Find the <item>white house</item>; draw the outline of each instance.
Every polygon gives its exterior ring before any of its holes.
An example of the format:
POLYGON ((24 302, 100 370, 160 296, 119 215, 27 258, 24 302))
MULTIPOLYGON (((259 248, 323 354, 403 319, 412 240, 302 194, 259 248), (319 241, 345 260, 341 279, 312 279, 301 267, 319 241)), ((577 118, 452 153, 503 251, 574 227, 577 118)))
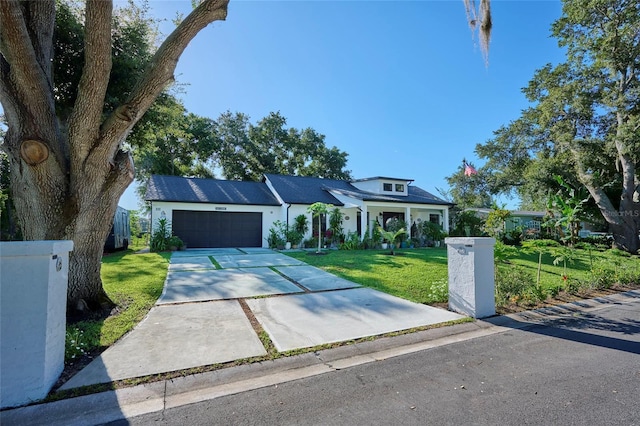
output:
MULTIPOLYGON (((149 180, 145 199, 151 203, 151 219, 154 229, 159 218, 166 218, 170 223, 173 233, 181 238, 190 248, 221 247, 265 247, 269 229, 277 219, 292 225, 295 217, 301 214, 308 216, 309 224, 315 224, 307 210, 308 206, 316 202, 332 204, 343 212, 343 227, 345 232, 357 232, 362 238, 367 229, 372 229, 375 220, 384 227, 390 218, 396 217, 412 225, 427 221, 439 223, 447 231, 451 204, 412 184, 412 179, 377 177, 349 181, 319 178, 265 174, 261 182, 249 182, 153 175, 149 180)), ((304 238, 309 238, 313 232, 312 228, 304 238)))

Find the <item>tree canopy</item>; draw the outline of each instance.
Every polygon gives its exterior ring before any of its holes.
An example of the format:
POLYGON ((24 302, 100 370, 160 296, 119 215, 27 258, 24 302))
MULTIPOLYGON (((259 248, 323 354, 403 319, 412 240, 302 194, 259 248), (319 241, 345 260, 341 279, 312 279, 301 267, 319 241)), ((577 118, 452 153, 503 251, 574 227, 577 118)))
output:
POLYGON ((124 145, 125 139, 155 101, 173 81, 173 74, 181 54, 193 38, 211 22, 226 19, 228 0, 202 0, 158 46, 147 35, 143 7, 130 14, 114 15, 113 2, 106 0, 87 0, 82 10, 76 11, 66 3, 47 0, 25 2, 9 0, 0 2, 0 101, 4 110, 7 128, 2 147, 8 157, 11 169, 10 184, 13 201, 26 240, 74 240, 74 249, 70 256, 68 298, 68 309, 98 308, 112 304, 102 287, 99 268, 103 245, 120 197, 134 177, 133 161, 124 145))
POLYGON ((329 148, 324 144, 325 136, 310 128, 300 130, 293 128, 286 128, 286 119, 278 112, 272 112, 254 125, 250 123, 250 119, 246 114, 227 111, 216 120, 215 133, 215 160, 225 178, 232 180, 246 180, 259 181, 264 173, 319 177, 337 179, 350 179, 350 172, 345 169, 348 154, 335 147, 329 148))
POLYGON ((548 64, 537 71, 523 92, 531 103, 519 118, 497 130, 493 139, 477 146, 476 152, 488 161, 481 171, 491 176, 491 191, 495 193, 516 191, 524 201, 541 208, 552 195, 567 188, 584 188, 591 196, 590 202, 608 225, 619 248, 635 253, 640 247, 639 234, 640 222, 640 180, 638 172, 640 157, 640 6, 636 1, 620 0, 592 0, 588 1, 564 0, 562 17, 553 24, 552 33, 567 52, 566 61, 556 65, 548 64), (561 186, 556 176, 566 183, 566 187, 561 186))

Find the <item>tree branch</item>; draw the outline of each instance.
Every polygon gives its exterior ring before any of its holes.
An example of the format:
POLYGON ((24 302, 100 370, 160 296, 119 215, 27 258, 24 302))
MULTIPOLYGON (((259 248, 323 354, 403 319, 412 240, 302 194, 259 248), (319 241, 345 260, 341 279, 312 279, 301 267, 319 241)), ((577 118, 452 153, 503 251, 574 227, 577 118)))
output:
POLYGON ((571 148, 570 151, 574 158, 579 181, 583 184, 594 199, 596 204, 606 221, 611 224, 620 224, 620 217, 616 214, 617 212, 611 201, 603 189, 599 186, 593 184, 592 176, 585 171, 581 158, 581 154, 576 148, 571 148))
POLYGON ((111 0, 89 0, 86 7, 85 32, 85 64, 79 84, 75 105, 69 119, 69 141, 71 148, 71 164, 72 168, 80 166, 84 161, 91 147, 99 136, 99 127, 101 122, 105 97, 112 65, 111 50, 111 26, 113 5, 111 0))
POLYGON ((228 0, 205 0, 183 20, 180 24, 167 38, 162 44, 150 62, 140 80, 134 88, 127 102, 115 110, 105 122, 102 127, 102 141, 95 151, 95 155, 104 155, 106 150, 107 157, 112 158, 124 136, 143 115, 162 91, 173 80, 173 76, 178 60, 192 39, 204 28, 213 21, 226 19, 228 0))
POLYGON ((47 81, 52 91, 54 85, 52 73, 53 57, 54 50, 53 43, 53 36, 55 24, 55 19, 52 19, 52 13, 55 17, 55 1, 51 0, 40 0, 27 2, 26 7, 28 8, 30 20, 27 29, 33 44, 38 62, 44 73, 47 78, 47 81))
MULTIPOLYGON (((49 80, 50 76, 45 74, 48 67, 43 69, 39 61, 52 54, 43 39, 44 35, 39 35, 38 49, 47 49, 47 53, 36 53, 29 34, 25 17, 18 1, 14 0, 3 0, 0 4, 0 52, 6 61, 1 75, 3 88, 0 92, 2 104, 8 103, 17 109, 21 107, 27 109, 29 114, 34 117, 46 112, 54 115, 54 108, 53 98, 47 95, 52 94, 49 80), (30 102, 21 102, 26 98, 30 102)), ((44 13, 53 21, 54 11, 50 9, 52 2, 47 2, 40 6, 35 6, 31 12, 29 23, 36 22, 37 30, 42 26, 45 20, 44 13)), ((52 135, 43 135, 34 127, 25 129, 24 124, 20 125, 8 115, 9 125, 19 126, 19 133, 32 133, 32 136, 39 136, 46 140, 52 135)), ((56 140, 48 140, 50 144, 56 140)))

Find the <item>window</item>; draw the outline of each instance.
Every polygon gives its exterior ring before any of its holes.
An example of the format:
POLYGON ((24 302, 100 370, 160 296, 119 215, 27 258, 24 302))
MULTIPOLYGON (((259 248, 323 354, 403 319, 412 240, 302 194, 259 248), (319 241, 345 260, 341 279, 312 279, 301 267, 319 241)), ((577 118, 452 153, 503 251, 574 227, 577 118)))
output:
POLYGON ((404 184, 396 184, 395 187, 395 191, 398 192, 404 192, 404 184))
POLYGON ((388 191, 391 192, 392 190, 392 184, 390 183, 383 183, 383 189, 384 191, 388 191))
POLYGON ((440 222, 440 215, 438 214, 430 214, 429 217, 429 221, 433 223, 439 224, 440 222))

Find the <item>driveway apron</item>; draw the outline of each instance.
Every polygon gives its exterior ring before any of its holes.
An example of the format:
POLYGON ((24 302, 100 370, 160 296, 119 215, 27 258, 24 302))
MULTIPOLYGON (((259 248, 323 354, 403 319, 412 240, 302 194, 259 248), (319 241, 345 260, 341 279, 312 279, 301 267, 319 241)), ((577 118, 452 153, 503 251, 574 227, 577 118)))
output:
POLYGON ((188 249, 172 255, 163 293, 145 319, 129 333, 109 348, 61 387, 66 389, 157 374, 266 355, 264 348, 251 321, 256 320, 267 333, 278 351, 284 351, 349 340, 459 319, 463 316, 444 310, 411 302, 352 283, 278 252, 261 248, 188 249), (250 312, 244 310, 239 300, 245 300, 250 312))

